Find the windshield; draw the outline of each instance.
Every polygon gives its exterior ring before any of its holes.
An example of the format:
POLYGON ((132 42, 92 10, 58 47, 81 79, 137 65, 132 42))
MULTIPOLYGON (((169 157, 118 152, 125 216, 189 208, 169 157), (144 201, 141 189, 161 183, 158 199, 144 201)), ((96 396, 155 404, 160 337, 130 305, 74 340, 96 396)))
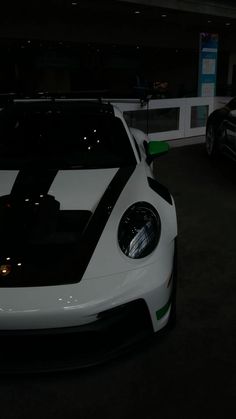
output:
POLYGON ((14 106, 9 109, 3 109, 0 113, 0 169, 19 169, 34 166, 45 166, 51 168, 63 169, 120 167, 135 164, 135 156, 128 136, 122 121, 111 113, 104 111, 89 111, 88 107, 84 108, 73 106, 68 107, 61 104, 45 104, 40 106, 36 103, 29 106, 14 106))

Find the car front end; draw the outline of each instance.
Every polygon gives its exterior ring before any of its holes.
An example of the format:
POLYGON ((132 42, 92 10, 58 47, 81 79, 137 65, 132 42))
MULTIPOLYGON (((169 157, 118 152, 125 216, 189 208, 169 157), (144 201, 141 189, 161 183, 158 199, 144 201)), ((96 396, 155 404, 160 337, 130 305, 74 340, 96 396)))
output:
MULTIPOLYGON (((145 161, 137 158, 122 167, 82 167, 74 165, 58 169, 27 166, 22 169, 4 167, 1 171, 2 186, 1 195, 1 235, 4 246, 0 262, 0 334, 11 363, 1 369, 20 370, 37 358, 43 370, 59 364, 58 352, 66 354, 66 367, 75 366, 74 359, 78 366, 96 363, 98 359, 105 358, 139 338, 159 331, 167 325, 171 314, 173 291, 175 287, 175 260, 177 227, 174 201, 167 191, 154 179, 145 161), (20 342, 15 359, 11 351, 20 335, 20 342)), ((94 147, 94 139, 86 147, 94 147)), ((87 141, 83 133, 82 141, 87 141)))

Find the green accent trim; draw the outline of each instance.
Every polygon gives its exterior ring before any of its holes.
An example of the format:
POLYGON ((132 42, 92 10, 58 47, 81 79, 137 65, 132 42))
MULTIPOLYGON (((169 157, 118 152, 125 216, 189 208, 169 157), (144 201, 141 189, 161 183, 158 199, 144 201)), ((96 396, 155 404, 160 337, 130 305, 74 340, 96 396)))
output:
POLYGON ((166 305, 162 307, 162 308, 157 311, 156 312, 157 321, 158 320, 160 320, 168 311, 170 307, 171 303, 171 296, 170 298, 166 304, 166 305))
POLYGON ((160 155, 165 153, 168 152, 169 148, 170 148, 168 143, 164 141, 150 141, 148 144, 148 154, 151 156, 160 155))

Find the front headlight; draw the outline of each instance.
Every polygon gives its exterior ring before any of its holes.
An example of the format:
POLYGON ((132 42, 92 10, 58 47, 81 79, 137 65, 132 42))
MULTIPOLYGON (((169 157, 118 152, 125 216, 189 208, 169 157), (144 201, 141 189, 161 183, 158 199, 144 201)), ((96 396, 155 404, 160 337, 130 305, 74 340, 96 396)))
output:
POLYGON ((159 215, 153 206, 146 202, 138 202, 129 207, 121 219, 118 230, 118 239, 119 245, 123 253, 127 256, 134 259, 142 258, 150 254, 156 247, 159 241, 161 229, 161 224, 159 215))

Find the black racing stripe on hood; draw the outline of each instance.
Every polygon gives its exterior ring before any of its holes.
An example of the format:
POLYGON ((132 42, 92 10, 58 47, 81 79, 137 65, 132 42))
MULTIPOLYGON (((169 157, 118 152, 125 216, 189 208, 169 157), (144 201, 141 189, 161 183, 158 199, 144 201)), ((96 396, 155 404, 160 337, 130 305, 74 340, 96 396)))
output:
POLYGON ((39 169, 37 170, 20 170, 17 176, 11 191, 11 197, 15 198, 20 197, 25 197, 25 198, 34 196, 37 197, 41 195, 46 195, 48 192, 54 180, 58 170, 44 169, 39 169))
POLYGON ((125 167, 119 169, 106 190, 99 203, 88 225, 79 249, 78 254, 80 261, 77 273, 78 273, 78 282, 81 280, 85 272, 104 229, 114 207, 120 195, 134 171, 136 166, 132 166, 130 167, 125 167))
POLYGON ((171 205, 173 205, 171 196, 167 188, 160 183, 155 179, 148 177, 148 183, 151 189, 153 190, 167 202, 171 205))

